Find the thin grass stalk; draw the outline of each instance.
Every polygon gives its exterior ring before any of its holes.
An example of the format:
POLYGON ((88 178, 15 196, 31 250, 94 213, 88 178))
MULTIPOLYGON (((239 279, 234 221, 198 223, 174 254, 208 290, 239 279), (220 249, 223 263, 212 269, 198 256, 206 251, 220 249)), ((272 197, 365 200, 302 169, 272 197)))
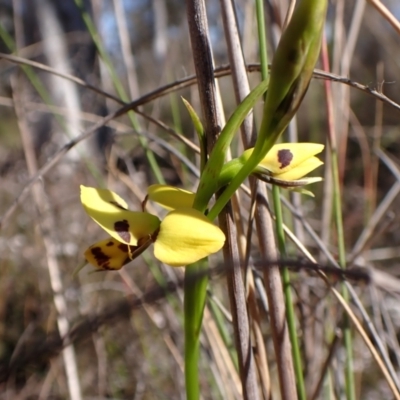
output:
MULTIPOLYGON (((234 351, 233 342, 229 345, 225 344, 227 343, 221 335, 221 331, 217 325, 217 322, 214 317, 215 314, 210 312, 210 309, 206 306, 204 311, 203 322, 203 331, 207 339, 209 345, 212 351, 215 365, 217 371, 213 371, 214 378, 217 382, 221 393, 224 399, 242 399, 242 386, 238 370, 238 365, 233 363, 235 359, 237 361, 236 353, 234 357, 231 356, 234 351), (219 379, 217 379, 217 375, 219 375, 219 379)), ((223 319, 222 323, 226 329, 226 319, 223 319)), ((228 342, 232 341, 230 337, 228 342)))
MULTIPOLYGON (((341 86, 339 89, 340 97, 336 98, 336 121, 337 129, 336 133, 340 135, 340 140, 337 144, 337 148, 339 172, 340 183, 342 183, 344 178, 345 164, 346 166, 345 159, 348 139, 350 100, 350 94, 349 87, 345 86, 341 86)), ((363 17, 365 6, 365 0, 356 0, 349 31, 347 37, 347 41, 343 50, 338 56, 340 61, 340 74, 347 76, 350 74, 350 68, 353 58, 359 32, 363 17)))
MULTIPOLYGON (((296 377, 297 391, 300 400, 306 400, 306 393, 304 381, 301 354, 297 335, 295 311, 293 305, 293 298, 291 288, 290 274, 288 268, 282 267, 282 273, 283 287, 285 298, 287 320, 290 340, 292 347, 294 369, 296 377)), ((285 235, 283 227, 283 219, 279 188, 274 184, 272 189, 273 197, 276 227, 277 236, 280 254, 283 259, 287 258, 286 244, 285 235)))
MULTIPOLYGON (((235 13, 234 5, 231 0, 220 0, 225 34, 232 75, 232 80, 235 91, 236 103, 240 104, 249 93, 250 89, 242 47, 236 22, 237 20, 235 13)), ((265 399, 269 399, 271 395, 271 386, 268 368, 267 357, 263 340, 260 323, 260 315, 254 289, 254 282, 251 271, 248 271, 247 278, 247 298, 251 327, 254 339, 253 344, 256 365, 257 365, 262 393, 265 399)), ((242 140, 245 148, 249 148, 254 144, 255 140, 253 129, 253 115, 249 114, 245 119, 240 127, 242 140)), ((252 192, 252 198, 257 192, 262 198, 266 193, 261 190, 255 179, 250 177, 252 192)), ((247 239, 248 243, 251 242, 252 220, 254 216, 250 216, 249 222, 247 239)), ((245 268, 247 268, 248 255, 245 254, 245 250, 243 247, 240 252, 242 261, 245 262, 245 268)), ((242 224, 240 213, 240 208, 238 208, 237 225, 239 230, 242 224)), ((235 205, 240 200, 234 196, 231 201, 235 205)), ((263 207, 258 202, 255 206, 259 208, 261 213, 263 207)), ((268 211, 264 208, 267 217, 269 216, 268 211)), ((243 236, 243 229, 241 230, 243 236)))
MULTIPOLYGON (((292 348, 294 372, 296 377, 297 394, 301 400, 306 400, 306 395, 301 357, 301 355, 297 335, 294 307, 290 283, 290 274, 287 268, 283 268, 282 273, 283 287, 285 299, 287 324, 289 333, 290 340, 292 348)), ((276 218, 275 223, 280 253, 285 259, 287 254, 286 249, 285 236, 283 228, 283 220, 282 209, 280 201, 280 189, 275 185, 273 185, 273 194, 274 210, 276 218)), ((267 48, 262 48, 260 42, 260 49, 261 69, 263 77, 267 74, 268 69, 267 56, 267 48)), ((265 32, 264 19, 259 18, 257 22, 261 24, 261 28, 259 25, 259 34, 265 36, 265 32)), ((294 2, 292 2, 288 15, 293 12, 294 2)), ((285 24, 287 26, 289 19, 287 16, 285 24)))
MULTIPOLYGON (((228 288, 237 350, 243 388, 243 395, 245 399, 258 399, 258 392, 253 355, 251 349, 248 319, 244 291, 244 286, 240 268, 236 232, 229 203, 219 216, 220 225, 226 236, 226 241, 223 251, 225 263, 234 267, 227 273, 228 288)), ((221 119, 216 94, 216 87, 214 79, 212 58, 210 44, 208 37, 208 27, 204 2, 200 0, 187 0, 187 13, 195 67, 198 81, 199 91, 203 114, 205 131, 207 139, 207 149, 210 153, 221 130, 221 119)), ((204 209, 207 204, 196 204, 200 209, 204 209)), ((192 342, 193 349, 185 347, 185 351, 197 350, 192 342)), ((191 365, 191 371, 194 372, 197 366, 191 365)), ((190 303, 185 311, 189 312, 191 307, 190 303)), ((195 359, 189 358, 192 363, 195 359)))
MULTIPOLYGON (((26 64, 21 63, 21 68, 24 73, 29 81, 37 92, 43 101, 49 108, 50 110, 54 103, 49 92, 32 69, 28 60, 27 60, 26 64)), ((0 23, 0 37, 4 42, 9 50, 12 52, 16 52, 17 50, 16 44, 13 39, 4 28, 0 23)), ((56 120, 64 131, 68 133, 68 128, 66 125, 64 120, 58 113, 54 112, 53 114, 56 120)), ((14 57, 9 55, 11 60, 14 57)), ((7 57, 7 55, 3 56, 7 57)))
MULTIPOLYGON (((223 11, 224 19, 225 32, 228 44, 228 51, 232 72, 232 78, 234 82, 236 98, 239 103, 248 92, 241 92, 237 87, 246 82, 248 87, 247 75, 245 69, 240 67, 244 64, 242 53, 239 42, 234 40, 239 36, 229 28, 227 23, 232 5, 231 1, 221 1, 221 7, 223 11)), ((290 342, 286 339, 281 341, 278 338, 282 331, 276 324, 272 324, 272 332, 275 337, 274 343, 277 344, 276 354, 283 356, 283 358, 277 357, 281 368, 277 368, 280 374, 280 382, 282 382, 282 393, 286 393, 287 398, 293 398, 295 391, 293 368, 291 358, 290 342), (292 384, 293 393, 290 393, 290 385, 292 384)), ((260 223, 263 219, 270 219, 270 214, 265 204, 268 203, 266 191, 261 189, 261 185, 257 183, 254 179, 250 178, 252 182, 251 187, 253 194, 258 200, 255 205, 256 211, 257 228, 263 230, 269 227, 272 229, 272 223, 268 225, 260 223)), ((262 79, 265 80, 268 78, 268 60, 266 44, 266 33, 264 21, 263 2, 257 1, 257 16, 260 47, 260 52, 262 79)), ((272 313, 277 312, 277 315, 271 321, 279 321, 285 313, 283 298, 281 295, 281 302, 279 305, 272 302, 276 297, 270 294, 269 299, 272 303, 270 310, 272 313)), ((279 275, 279 271, 275 271, 277 279, 266 278, 266 282, 275 283, 278 285, 266 285, 266 291, 282 293, 282 287, 279 275)), ((247 125, 242 125, 242 139, 246 148, 252 144, 251 140, 251 133, 247 129, 247 125)), ((264 354, 259 354, 259 367, 265 369, 266 360, 264 354)), ((263 391, 265 396, 269 396, 270 390, 268 381, 263 391)), ((276 251, 269 255, 270 260, 276 258, 276 251)), ((253 314, 258 315, 257 307, 253 306, 253 314)), ((271 231, 268 237, 273 240, 273 232, 271 231)), ((270 273, 274 274, 274 268, 268 268, 270 273)), ((263 239, 264 235, 259 235, 259 241, 263 239)), ((268 248, 265 242, 261 247, 268 248)), ((287 338, 287 329, 283 330, 287 338)), ((248 301, 255 300, 251 296, 248 301)), ((255 335, 257 335, 257 331, 255 326, 255 335)), ((286 324, 283 316, 283 324, 286 324)))
MULTIPOLYGON (((219 118, 216 110, 215 91, 215 86, 212 74, 213 68, 207 29, 207 23, 205 13, 205 7, 203 3, 195 0, 186 1, 190 38, 198 83, 198 87, 204 120, 205 133, 207 142, 206 152, 212 147, 219 132, 219 118), (206 56, 202 59, 204 52, 206 56)), ((199 278, 199 272, 206 270, 207 264, 195 264, 186 267, 185 272, 184 295, 185 367, 186 400, 196 400, 200 399, 199 368, 200 334, 205 304, 208 277, 204 274, 199 278), (198 278, 193 279, 194 275, 198 278)))
POLYGON ((228 352, 231 359, 233 365, 237 371, 239 371, 239 367, 237 358, 237 354, 234 349, 234 344, 229 331, 228 331, 226 322, 227 320, 226 315, 222 312, 217 304, 213 298, 214 297, 208 297, 208 308, 210 313, 212 317, 213 322, 216 326, 223 342, 227 352, 228 352))
MULTIPOLYGON (((44 246, 50 282, 53 294, 54 305, 57 312, 57 325, 59 333, 61 337, 67 337, 70 327, 67 315, 68 306, 63 291, 63 286, 60 269, 56 253, 56 244, 54 241, 54 230, 57 225, 45 193, 41 186, 37 184, 31 188, 33 197, 38 213, 40 233, 41 234, 44 246)), ((34 150, 32 138, 33 136, 24 117, 24 111, 20 103, 18 81, 13 79, 12 84, 14 95, 15 112, 16 113, 29 174, 34 175, 38 169, 38 165, 34 150)), ((71 400, 82 400, 81 388, 75 351, 73 344, 70 344, 63 349, 62 353, 66 376, 68 391, 71 400)))
MULTIPOLYGON (((285 391, 287 396, 299 395, 302 398, 306 398, 302 395, 305 394, 303 377, 301 367, 301 363, 296 362, 296 355, 299 356, 299 351, 293 351, 295 357, 293 362, 290 346, 291 341, 293 346, 293 338, 289 341, 286 325, 291 333, 293 332, 293 325, 289 322, 294 321, 293 314, 293 308, 291 298, 290 286, 288 284, 288 272, 284 270, 283 277, 284 289, 286 300, 286 307, 291 307, 290 311, 285 308, 282 294, 280 295, 281 299, 280 312, 287 313, 289 325, 287 325, 285 320, 282 322, 287 340, 280 341, 274 340, 275 348, 276 354, 285 354, 285 361, 278 370, 280 378, 281 386, 282 398, 292 398, 290 397, 285 397, 285 391), (295 392, 295 382, 294 375, 296 374, 299 387, 296 393, 291 394, 286 392, 287 383, 291 381, 291 390, 295 392), (287 366, 288 362, 291 368, 288 370, 282 366, 287 366), (299 368, 296 367, 300 364, 300 380, 298 376, 299 368), (280 347, 282 344, 287 346, 280 347), (280 348, 276 348, 277 344, 280 348)), ((256 0, 257 14, 257 21, 260 49, 260 58, 262 79, 268 78, 268 61, 266 41, 263 39, 266 37, 265 20, 263 4, 262 0, 256 0)), ((279 213, 280 217, 279 221, 277 216, 276 228, 281 230, 283 235, 282 224, 282 216, 279 195, 279 189, 274 185, 274 196, 275 214, 277 214, 277 206, 280 211, 279 213)), ((272 291, 282 293, 282 284, 273 288, 266 284, 267 295, 272 291)), ((270 294, 268 297, 269 302, 276 297, 270 294)), ((274 331, 273 325, 272 330, 274 335, 280 334, 274 331)), ((276 250, 272 256, 277 257, 276 250)), ((275 309, 270 303, 271 311, 275 309)), ((295 333, 295 339, 297 343, 296 331, 295 333)), ((278 360, 278 364, 284 360, 278 360)), ((280 280, 279 271, 275 271, 277 272, 280 280)), ((270 280, 265 279, 266 283, 270 280)), ((272 229, 272 220, 270 226, 272 229)), ((275 317, 270 320, 274 321, 275 317)))
POLYGON ((379 0, 367 0, 367 2, 371 4, 382 16, 382 17, 388 21, 399 35, 400 35, 400 22, 396 18, 384 4, 379 0))
POLYGON ((137 75, 135 66, 134 57, 131 50, 132 46, 130 38, 129 33, 128 25, 126 20, 127 14, 125 13, 123 1, 121 0, 113 0, 113 2, 115 13, 115 17, 120 41, 121 45, 121 49, 123 60, 126 70, 129 92, 131 98, 135 98, 139 96, 139 88, 137 75))
MULTIPOLYGON (((333 189, 333 206, 335 223, 337 231, 339 264, 344 270, 346 267, 346 261, 345 242, 343 226, 342 211, 340 188, 340 183, 336 139, 331 129, 329 129, 328 140, 329 150, 331 158, 333 189)), ((343 336, 346 352, 345 382, 346 388, 346 395, 348 400, 355 400, 356 396, 355 393, 354 368, 352 342, 352 335, 348 317, 344 315, 343 336)), ((326 42, 322 46, 322 59, 323 69, 328 72, 329 70, 329 63, 326 42)), ((346 286, 342 284, 342 296, 347 304, 350 297, 346 286)), ((330 95, 330 82, 327 81, 325 85, 325 91, 328 98, 328 104, 331 104, 329 99, 330 95)), ((331 123, 329 127, 333 126, 331 123)))

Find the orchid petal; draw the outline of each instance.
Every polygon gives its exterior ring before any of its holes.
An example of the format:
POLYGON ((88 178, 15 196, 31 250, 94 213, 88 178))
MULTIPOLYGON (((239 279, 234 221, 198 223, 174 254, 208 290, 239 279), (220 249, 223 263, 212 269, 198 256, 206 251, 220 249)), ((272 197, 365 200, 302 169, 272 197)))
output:
POLYGON ((302 178, 318 167, 324 163, 316 157, 312 157, 306 160, 298 165, 292 169, 282 173, 274 175, 277 178, 281 180, 291 181, 296 180, 302 178))
POLYGON ((86 261, 100 270, 118 270, 131 261, 130 254, 138 247, 134 246, 129 246, 110 237, 110 238, 101 241, 94 244, 87 249, 84 254, 86 261))
POLYGON ((155 184, 148 187, 148 199, 153 201, 157 203, 168 210, 172 210, 178 208, 191 208, 195 197, 195 193, 182 189, 167 185, 155 184))
MULTIPOLYGON (((295 168, 304 162, 322 151, 325 146, 321 144, 311 143, 283 143, 274 145, 258 166, 265 168, 273 175, 280 175, 295 168)), ((319 163, 315 168, 320 165, 319 163)))
POLYGON ((86 187, 81 184, 81 201, 88 215, 115 239, 128 245, 136 246, 139 239, 147 237, 155 232, 160 225, 160 221, 157 217, 145 212, 134 212, 126 209, 126 202, 115 193, 106 189, 101 189, 86 187))
POLYGON ((166 264, 173 266, 184 266, 195 262, 220 250, 225 242, 225 236, 221 229, 210 222, 203 214, 196 210, 189 208, 180 208, 172 211, 165 217, 160 226, 160 230, 154 244, 154 251, 155 257, 166 264))

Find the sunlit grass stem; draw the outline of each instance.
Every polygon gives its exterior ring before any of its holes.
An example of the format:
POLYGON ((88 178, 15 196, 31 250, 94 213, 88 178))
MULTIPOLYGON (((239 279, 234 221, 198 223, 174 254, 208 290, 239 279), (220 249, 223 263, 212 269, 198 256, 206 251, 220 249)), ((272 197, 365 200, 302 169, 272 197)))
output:
MULTIPOLYGON (((339 178, 338 159, 336 150, 332 147, 331 151, 333 180, 334 188, 334 213, 337 232, 339 263, 344 270, 346 267, 346 256, 344 232, 343 226, 342 207, 339 178)), ((353 342, 350 322, 345 314, 344 318, 343 329, 343 338, 346 351, 345 376, 345 383, 347 400, 356 400, 354 374, 353 347, 353 342)), ((350 300, 349 291, 343 283, 341 289, 344 300, 348 303, 350 300)))
MULTIPOLYGON (((306 400, 306 395, 303 374, 301 357, 297 335, 295 313, 293 305, 292 295, 290 283, 290 275, 287 268, 283 268, 282 273, 283 287, 286 305, 286 312, 290 339, 292 346, 293 362, 297 385, 297 389, 298 395, 301 400, 306 400)), ((268 75, 268 63, 266 42, 265 40, 266 34, 264 21, 263 4, 262 0, 257 0, 256 3, 258 20, 257 18, 260 49, 261 72, 264 80, 268 75)), ((284 235, 282 209, 280 201, 280 189, 275 185, 273 185, 273 196, 274 208, 276 219, 276 230, 279 248, 281 256, 285 257, 286 253, 285 234, 284 235)))

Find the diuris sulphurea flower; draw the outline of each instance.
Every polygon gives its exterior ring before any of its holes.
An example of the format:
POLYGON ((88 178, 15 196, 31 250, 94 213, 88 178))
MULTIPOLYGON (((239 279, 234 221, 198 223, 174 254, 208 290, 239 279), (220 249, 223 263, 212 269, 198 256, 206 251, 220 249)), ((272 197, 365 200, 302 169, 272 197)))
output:
MULTIPOLYGON (((309 173, 324 163, 314 155, 321 153, 325 145, 313 143, 283 143, 274 145, 271 149, 258 165, 252 173, 261 178, 265 177, 270 178, 270 182, 287 187, 293 187, 302 186, 323 180, 319 177, 303 178, 309 173)), ((247 158, 251 155, 252 149, 245 151, 242 157, 247 158)))
MULTIPOLYGON (((81 185, 81 201, 88 215, 106 231, 111 237, 89 247, 85 253, 86 260, 101 270, 117 270, 132 260, 154 243, 154 256, 162 262, 171 266, 184 266, 195 262, 220 250, 225 242, 225 236, 221 230, 213 224, 200 212, 190 208, 190 193, 177 188, 167 187, 168 194, 164 206, 172 210, 161 220, 152 214, 142 211, 138 212, 128 210, 126 202, 119 196, 110 190, 87 187, 81 185)), ((149 199, 156 201, 158 197, 165 187, 161 185, 150 188, 149 199)))
MULTIPOLYGON (((282 143, 274 145, 252 172, 252 175, 256 176, 261 180, 287 188, 298 188, 316 182, 321 181, 322 177, 304 177, 309 173, 324 163, 314 156, 324 150, 324 145, 313 143, 282 143)), ((221 172, 219 179, 219 187, 227 185, 243 166, 250 157, 253 151, 253 147, 243 152, 240 157, 232 160, 225 164, 221 172)), ((304 191, 302 192, 313 195, 310 192, 304 191)))

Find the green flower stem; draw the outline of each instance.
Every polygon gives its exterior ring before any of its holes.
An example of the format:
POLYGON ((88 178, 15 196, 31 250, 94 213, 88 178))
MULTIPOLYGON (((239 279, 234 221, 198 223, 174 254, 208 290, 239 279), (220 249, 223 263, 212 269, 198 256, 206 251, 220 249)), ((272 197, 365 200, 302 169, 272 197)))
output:
MULTIPOLYGON (((306 400, 306 392, 304 382, 301 356, 296 329, 296 319, 293 304, 293 300, 290 279, 290 274, 288 269, 285 266, 282 270, 283 287, 286 303, 286 312, 288 325, 289 335, 292 347, 293 359, 294 367, 296 378, 298 396, 300 400, 306 400)), ((274 184, 272 190, 273 196, 274 208, 276 219, 276 227, 279 250, 282 257, 286 258, 286 250, 285 235, 283 227, 283 219, 279 188, 274 184)))
MULTIPOLYGON (((202 268, 198 263, 186 267, 185 274, 184 297, 185 332, 185 371, 186 393, 188 400, 198 400, 200 395, 198 375, 198 366, 200 343, 199 339, 206 298, 206 293, 208 282, 208 276, 200 273, 207 269, 207 264, 202 268)), ((198 191, 197 192, 193 207, 198 210, 204 212, 207 208, 209 201, 218 188, 218 180, 214 177, 219 176, 224 164, 227 150, 237 130, 249 112, 254 106, 259 97, 265 92, 268 86, 268 81, 263 81, 254 89, 236 109, 222 131, 218 140, 202 173, 198 191)), ((200 122, 196 122, 195 114, 189 110, 201 142, 203 134, 200 122)), ((208 218, 212 221, 218 215, 208 215, 208 218)), ((205 151, 205 146, 201 146, 201 150, 205 151)))
MULTIPOLYGON (((340 266, 344 269, 346 268, 346 253, 344 241, 344 234, 341 202, 339 176, 338 159, 336 149, 332 148, 331 150, 332 168, 334 191, 334 202, 335 220, 337 231, 338 244, 339 262, 340 266)), ((352 339, 352 335, 350 327, 350 322, 345 314, 344 318, 343 333, 344 344, 346 351, 345 380, 346 392, 347 400, 356 400, 354 376, 353 372, 354 370, 352 339)), ((345 284, 342 284, 342 295, 347 304, 350 300, 349 292, 345 284)))
POLYGON ((199 143, 200 151, 200 170, 202 174, 207 161, 207 147, 206 138, 203 126, 199 117, 196 112, 188 101, 182 97, 183 102, 188 111, 197 134, 199 143))
POLYGON ((197 400, 200 398, 199 375, 198 367, 199 361, 200 337, 203 315, 206 299, 208 281, 208 277, 206 273, 208 266, 207 262, 202 261, 186 267, 185 271, 184 290, 184 311, 185 349, 185 379, 187 400, 197 400))
POLYGON ((264 106, 263 118, 261 124, 258 137, 252 154, 245 164, 218 199, 209 214, 210 218, 215 218, 222 210, 233 194, 256 167, 278 139, 299 107, 308 87, 319 53, 328 0, 302 0, 297 7, 287 28, 284 32, 279 43, 271 67, 270 82, 264 106))
MULTIPOLYGON (((188 400, 198 400, 200 396, 198 367, 200 343, 199 339, 206 298, 208 279, 207 274, 200 275, 208 268, 206 263, 203 267, 198 263, 186 267, 185 274, 184 297, 185 332, 185 371, 186 393, 188 400)), ((205 156, 204 133, 200 121, 193 110, 185 103, 194 122, 201 146, 202 172, 198 190, 194 201, 193 208, 203 212, 207 209, 209 201, 218 188, 218 177, 224 165, 227 151, 236 132, 243 121, 261 95, 267 90, 268 81, 263 81, 252 91, 236 109, 222 131, 205 166, 205 156)), ((210 220, 214 220, 217 215, 207 215, 210 220)))
MULTIPOLYGON (((252 172, 271 148, 296 112, 307 89, 319 52, 320 45, 327 4, 327 0, 302 0, 293 15, 292 19, 282 37, 277 49, 271 68, 271 84, 269 88, 264 106, 264 112, 258 138, 252 154, 218 199, 208 215, 209 220, 215 219, 242 183, 252 172)), ((187 397, 191 400, 197 400, 199 396, 198 367, 199 337, 206 293, 207 278, 201 278, 192 283, 189 278, 199 270, 199 266, 190 266, 186 268, 185 281, 185 334, 186 346, 185 350, 187 397)), ((258 99, 266 90, 268 82, 264 81, 251 92, 236 110, 221 133, 202 174, 193 207, 203 212, 206 210, 209 201, 218 188, 218 178, 224 165, 226 153, 235 134, 240 124, 258 99)))
MULTIPOLYGON (((235 110, 223 129, 214 147, 207 163, 200 179, 199 187, 196 196, 193 207, 203 212, 205 211, 211 198, 216 192, 218 188, 218 179, 215 178, 219 176, 225 162, 226 154, 233 138, 245 118, 257 101, 268 88, 268 81, 266 80, 257 85, 235 110)), ((213 217, 209 219, 213 221, 223 207, 213 217)), ((233 191, 224 204, 228 203, 233 191)))
POLYGON ((256 0, 256 12, 258 32, 259 48, 260 61, 261 69, 261 75, 263 80, 267 79, 269 74, 268 71, 268 57, 267 48, 265 23, 264 4, 264 0, 256 0))

